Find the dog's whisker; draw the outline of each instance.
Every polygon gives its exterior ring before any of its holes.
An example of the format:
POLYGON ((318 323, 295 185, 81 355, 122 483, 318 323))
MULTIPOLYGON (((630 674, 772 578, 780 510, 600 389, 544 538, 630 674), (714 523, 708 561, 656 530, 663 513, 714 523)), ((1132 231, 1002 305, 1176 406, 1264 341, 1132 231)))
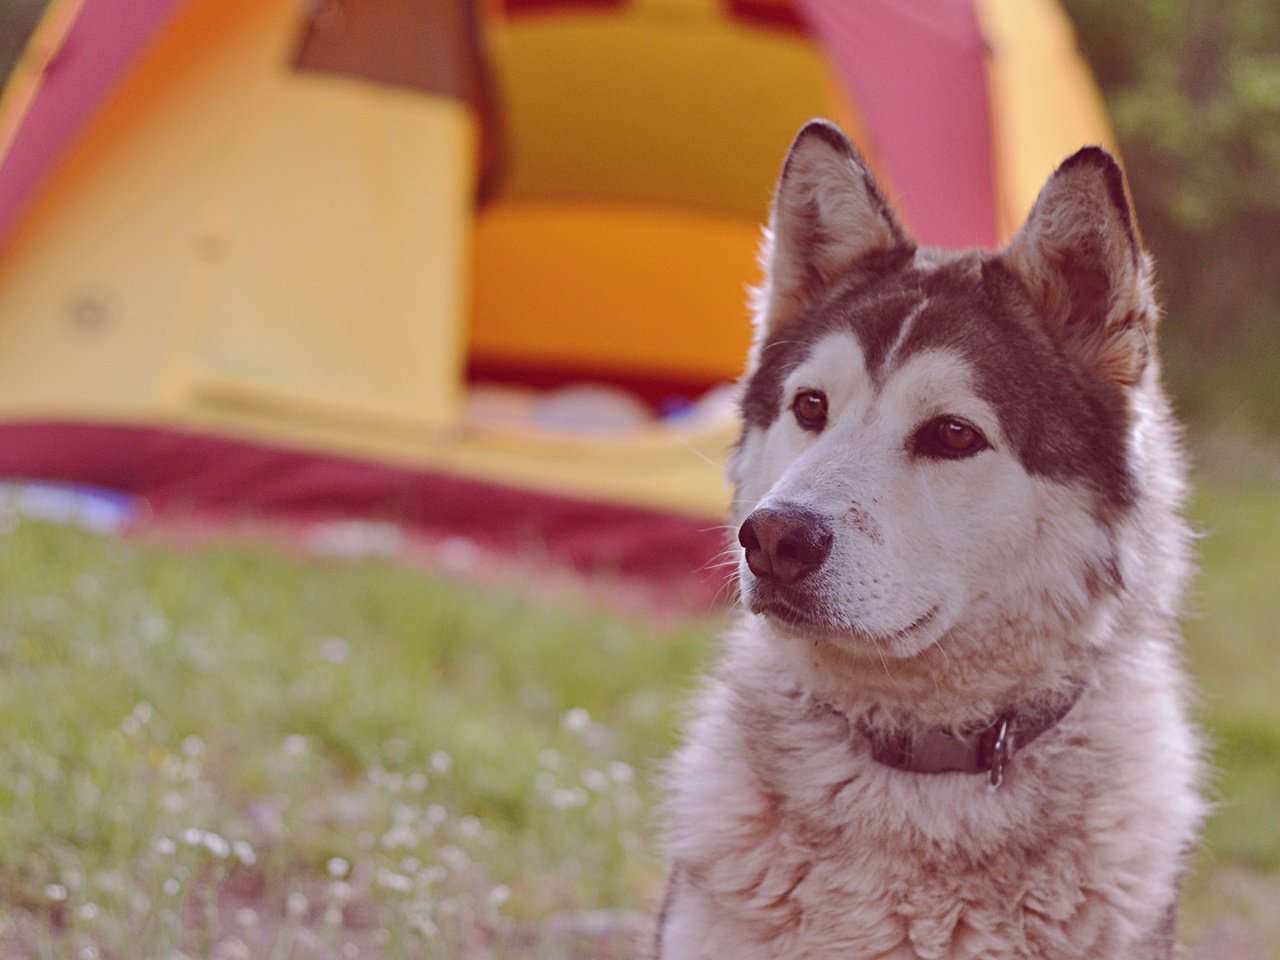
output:
POLYGON ((762 353, 782 346, 801 345, 804 341, 797 339, 778 339, 765 344, 761 351, 762 353))
POLYGON ((683 436, 680 440, 680 445, 685 449, 692 453, 695 457, 706 465, 712 467, 718 473, 722 473, 725 468, 724 463, 714 458, 698 448, 691 440, 683 436))
POLYGON ((886 677, 892 680, 892 672, 890 669, 889 664, 878 638, 872 633, 871 638, 884 671, 886 677))

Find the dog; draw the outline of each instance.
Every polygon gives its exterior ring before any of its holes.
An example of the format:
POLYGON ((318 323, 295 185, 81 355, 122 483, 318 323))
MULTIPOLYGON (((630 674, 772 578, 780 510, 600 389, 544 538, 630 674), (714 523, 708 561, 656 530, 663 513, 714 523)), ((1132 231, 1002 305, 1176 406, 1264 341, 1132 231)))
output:
POLYGON ((1203 819, 1200 737, 1188 719, 1178 631, 1180 599, 1191 569, 1189 528, 1181 518, 1185 466, 1154 350, 1158 311, 1123 172, 1106 150, 1088 146, 1064 161, 1047 181, 1025 223, 1004 249, 948 252, 918 246, 908 235, 855 148, 834 124, 814 120, 800 131, 783 165, 761 254, 765 282, 755 293, 755 335, 741 387, 742 435, 731 457, 741 610, 667 771, 666 850, 672 865, 656 932, 657 960, 1166 960, 1172 956, 1179 885, 1203 819))

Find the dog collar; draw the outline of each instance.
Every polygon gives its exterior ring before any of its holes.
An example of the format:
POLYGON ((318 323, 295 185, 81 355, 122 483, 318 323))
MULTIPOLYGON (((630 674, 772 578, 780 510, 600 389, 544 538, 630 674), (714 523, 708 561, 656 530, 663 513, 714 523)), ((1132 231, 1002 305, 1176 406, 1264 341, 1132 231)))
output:
POLYGON ((1008 710, 986 725, 959 732, 943 728, 884 731, 874 730, 861 719, 857 729, 870 742, 872 759, 882 764, 906 771, 921 773, 963 772, 988 774, 991 785, 996 788, 1002 784, 1006 768, 1016 753, 1061 721, 1079 701, 1084 689, 1083 683, 1074 686, 1065 698, 1048 703, 1029 704, 1008 710))

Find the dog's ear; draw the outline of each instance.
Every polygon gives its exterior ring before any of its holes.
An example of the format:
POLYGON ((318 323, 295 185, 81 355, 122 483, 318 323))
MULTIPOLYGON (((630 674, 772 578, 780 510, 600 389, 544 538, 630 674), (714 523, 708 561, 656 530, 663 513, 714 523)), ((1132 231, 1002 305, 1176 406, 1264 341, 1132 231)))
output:
POLYGON ((815 303, 836 279, 856 281, 859 270, 872 267, 877 254, 914 250, 857 150, 838 127, 826 120, 813 120, 801 129, 789 151, 776 189, 770 222, 760 254, 765 280, 756 302, 757 343, 762 342, 815 303))
POLYGON ((1050 334, 1089 366, 1116 383, 1133 387, 1139 380, 1151 356, 1151 345, 1158 316, 1152 289, 1150 260, 1142 250, 1123 173, 1114 158, 1100 147, 1085 147, 1063 162, 1044 186, 1026 223, 1007 248, 1003 258, 1026 285, 1050 334))

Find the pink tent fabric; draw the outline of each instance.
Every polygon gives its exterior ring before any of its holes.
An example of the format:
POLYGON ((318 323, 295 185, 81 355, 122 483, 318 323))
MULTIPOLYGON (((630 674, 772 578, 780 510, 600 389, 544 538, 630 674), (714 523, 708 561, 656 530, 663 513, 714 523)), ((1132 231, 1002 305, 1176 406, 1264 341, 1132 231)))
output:
POLYGON ((0 241, 10 232, 25 200, 108 95, 113 85, 179 0, 86 0, 59 52, 49 62, 40 86, 25 115, 7 154, 0 161, 0 241))
POLYGON ((987 50, 971 0, 799 0, 804 15, 834 59, 841 78, 852 91, 870 140, 867 146, 887 170, 898 202, 915 237, 923 243, 951 248, 995 245, 998 239, 991 120, 985 70, 987 50))

